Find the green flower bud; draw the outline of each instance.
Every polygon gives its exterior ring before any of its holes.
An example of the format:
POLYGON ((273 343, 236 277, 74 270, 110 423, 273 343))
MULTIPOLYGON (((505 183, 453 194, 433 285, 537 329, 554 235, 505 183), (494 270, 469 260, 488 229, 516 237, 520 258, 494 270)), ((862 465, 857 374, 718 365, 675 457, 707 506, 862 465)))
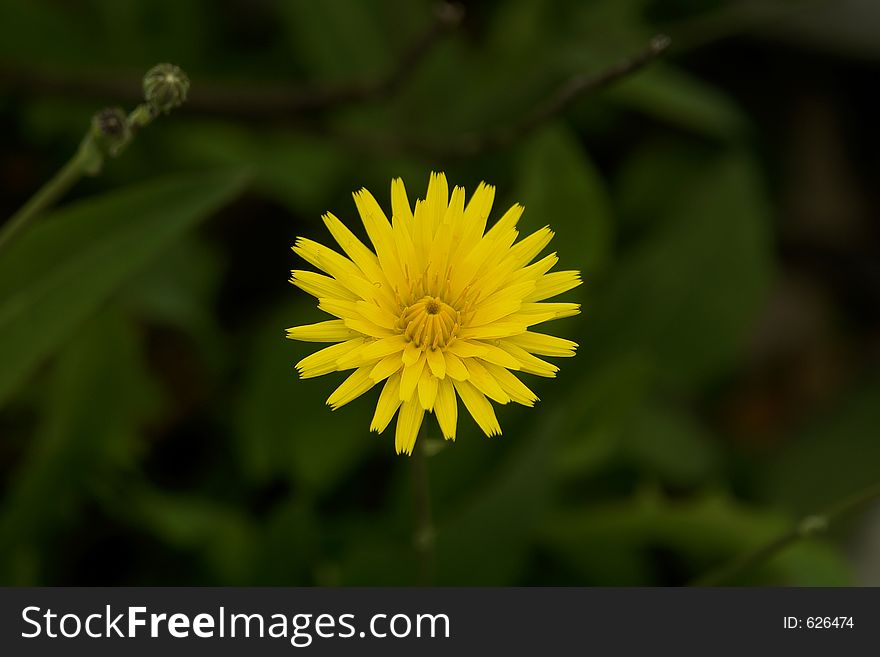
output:
POLYGON ((92 140, 102 157, 107 156, 115 157, 130 141, 131 133, 126 114, 121 108, 112 107, 102 110, 93 116, 92 123, 92 140))
POLYGON ((125 137, 128 129, 127 122, 127 114, 120 108, 114 107, 102 110, 93 117, 93 125, 100 135, 112 139, 120 139, 125 137))
POLYGON ((143 84, 145 99, 150 106, 158 113, 166 113, 185 102, 190 84, 188 77, 184 71, 177 66, 167 63, 162 63, 149 70, 144 77, 143 84))

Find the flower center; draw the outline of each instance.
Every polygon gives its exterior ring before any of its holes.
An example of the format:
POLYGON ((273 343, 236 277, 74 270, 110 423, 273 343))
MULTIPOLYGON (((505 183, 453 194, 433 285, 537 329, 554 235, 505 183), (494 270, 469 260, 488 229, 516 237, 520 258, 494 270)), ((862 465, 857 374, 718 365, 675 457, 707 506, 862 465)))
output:
POLYGON ((460 325, 459 313, 451 306, 447 304, 437 297, 426 296, 404 309, 398 325, 404 330, 405 337, 424 350, 429 348, 433 349, 446 347, 458 332, 460 325))

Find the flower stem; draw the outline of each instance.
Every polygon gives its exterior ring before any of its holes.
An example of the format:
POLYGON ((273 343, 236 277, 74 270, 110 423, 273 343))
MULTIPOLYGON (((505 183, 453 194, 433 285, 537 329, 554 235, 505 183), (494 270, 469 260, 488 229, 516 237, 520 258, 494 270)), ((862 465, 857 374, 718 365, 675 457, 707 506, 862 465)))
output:
POLYGON ((818 513, 806 516, 790 531, 769 542, 731 560, 727 563, 692 582, 691 586, 717 586, 723 584, 761 564, 770 560, 791 545, 802 539, 827 531, 832 523, 880 498, 880 482, 877 482, 859 492, 837 503, 818 513))
POLYGON ((26 204, 0 227, 0 251, 36 218, 52 207, 85 175, 95 176, 99 174, 106 159, 118 157, 132 141, 137 132, 148 125, 161 113, 166 113, 186 100, 190 82, 185 73, 177 67, 169 64, 161 64, 149 70, 143 80, 145 102, 139 105, 128 116, 121 108, 106 108, 93 116, 91 123, 76 152, 66 164, 28 200, 26 204))
POLYGON ((4 248, 7 243, 38 216, 53 206, 86 174, 90 160, 89 150, 85 142, 67 163, 29 199, 27 203, 14 214, 0 229, 0 249, 4 248))
POLYGON ((415 447, 412 459, 412 485, 413 501, 416 519, 416 528, 414 536, 414 543, 418 557, 420 584, 425 585, 431 585, 434 579, 435 557, 435 529, 433 524, 426 448, 427 442, 427 432, 423 422, 415 447))

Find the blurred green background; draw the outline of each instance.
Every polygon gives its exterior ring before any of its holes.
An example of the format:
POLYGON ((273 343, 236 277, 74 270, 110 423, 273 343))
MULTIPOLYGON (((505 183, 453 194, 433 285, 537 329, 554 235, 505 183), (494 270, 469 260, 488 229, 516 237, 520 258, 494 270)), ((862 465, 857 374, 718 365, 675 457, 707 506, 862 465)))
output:
MULTIPOLYGON (((487 440, 469 418, 460 418, 459 440, 428 459, 437 535, 436 583, 472 585, 681 585, 789 529, 797 519, 880 479, 880 282, 878 76, 880 72, 880 5, 872 0, 579 0, 465 2, 461 22, 438 31, 435 3, 419 1, 0 0, 0 215, 7 218, 73 153, 93 113, 108 104, 134 108, 143 72, 160 60, 180 64, 192 78, 191 103, 147 128, 99 177, 82 182, 59 208, 0 255, 0 584, 396 585, 417 582, 409 460, 393 453, 393 435, 367 432, 377 390, 334 414, 323 403, 343 375, 299 381, 292 366, 313 347, 284 340, 284 328, 322 319, 313 300, 286 283, 290 268, 303 266, 288 249, 298 234, 329 242, 319 215, 329 209, 362 234, 350 193, 365 185, 387 210, 390 178, 402 175, 412 198, 423 195, 431 169, 471 191, 481 179, 498 186, 494 218, 515 201, 525 204, 524 229, 553 226, 562 267, 582 269, 586 283, 565 299, 583 301, 584 313, 552 327, 582 346, 554 381, 526 377, 542 401, 535 409, 499 408, 503 438, 487 440), (450 151, 458 140, 516 123, 572 76, 595 73, 640 50, 659 31, 674 39, 667 57, 607 90, 580 98, 569 110, 501 148, 465 156, 450 151), (342 89, 335 102, 312 102, 342 89)), ((880 585, 880 510, 875 505, 733 580, 737 584, 880 585)))

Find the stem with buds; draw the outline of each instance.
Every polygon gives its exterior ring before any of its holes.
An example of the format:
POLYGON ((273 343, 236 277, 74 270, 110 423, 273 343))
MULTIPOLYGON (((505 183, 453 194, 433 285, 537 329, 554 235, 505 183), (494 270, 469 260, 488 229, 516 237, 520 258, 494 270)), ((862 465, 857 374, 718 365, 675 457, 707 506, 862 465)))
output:
POLYGON ((161 113, 166 113, 186 100, 190 82, 185 73, 179 68, 170 64, 161 64, 149 70, 143 80, 145 102, 136 107, 128 116, 121 108, 108 108, 100 111, 93 118, 90 126, 73 157, 48 181, 0 228, 0 251, 38 216, 55 205, 83 176, 94 176, 99 174, 106 159, 116 157, 122 153, 140 129, 147 126, 161 113))

